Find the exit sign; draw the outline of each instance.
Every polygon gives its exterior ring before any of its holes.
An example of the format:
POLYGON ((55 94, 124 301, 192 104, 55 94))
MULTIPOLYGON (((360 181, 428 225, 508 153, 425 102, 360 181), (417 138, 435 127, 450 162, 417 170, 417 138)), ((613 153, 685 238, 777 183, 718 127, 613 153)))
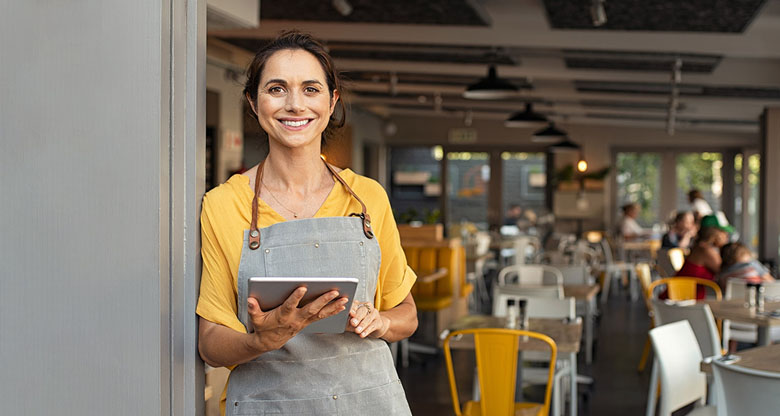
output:
POLYGON ((470 128, 453 128, 449 130, 448 137, 448 142, 451 144, 471 144, 476 143, 477 139, 477 133, 476 129, 470 128))

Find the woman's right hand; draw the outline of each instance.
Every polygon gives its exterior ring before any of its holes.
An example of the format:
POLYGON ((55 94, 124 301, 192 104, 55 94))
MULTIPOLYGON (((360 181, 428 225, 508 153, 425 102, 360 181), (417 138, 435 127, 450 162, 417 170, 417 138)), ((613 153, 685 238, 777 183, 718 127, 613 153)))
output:
POLYGON ((300 309, 298 305, 308 289, 304 287, 299 287, 287 298, 283 304, 271 310, 265 312, 260 309, 258 300, 252 297, 248 298, 248 314, 254 328, 254 334, 255 348, 263 352, 279 349, 289 340, 309 324, 336 314, 344 310, 348 300, 346 296, 334 301, 339 295, 338 291, 327 292, 300 309))

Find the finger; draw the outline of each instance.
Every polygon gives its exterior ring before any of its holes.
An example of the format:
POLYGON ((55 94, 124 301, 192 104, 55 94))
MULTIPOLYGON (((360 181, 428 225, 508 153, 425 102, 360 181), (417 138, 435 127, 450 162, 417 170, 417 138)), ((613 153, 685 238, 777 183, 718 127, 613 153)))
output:
POLYGON ((346 309, 347 300, 345 296, 340 299, 338 299, 322 308, 313 315, 312 314, 313 321, 323 319, 337 314, 346 309))
POLYGON ((307 290, 307 288, 302 286, 296 289, 285 301, 281 306, 281 312, 284 314, 288 314, 292 313, 297 309, 300 302, 307 290))
POLYGON ((373 322, 375 322, 379 315, 377 311, 372 311, 372 313, 368 314, 356 325, 355 324, 356 329, 356 333, 362 334, 367 328, 371 326, 373 322))
POLYGON ((372 318, 370 322, 365 325, 366 326, 361 325, 362 327, 359 331, 360 338, 365 338, 376 330, 378 329, 378 325, 380 320, 377 312, 375 317, 373 313, 371 317, 372 318))
POLYGON ((335 290, 332 290, 320 296, 312 302, 308 304, 307 308, 307 312, 312 315, 317 314, 321 309, 327 305, 332 301, 338 297, 339 292, 335 290))
POLYGON ((351 314, 350 321, 351 325, 356 327, 369 313, 369 308, 367 307, 359 307, 351 314))

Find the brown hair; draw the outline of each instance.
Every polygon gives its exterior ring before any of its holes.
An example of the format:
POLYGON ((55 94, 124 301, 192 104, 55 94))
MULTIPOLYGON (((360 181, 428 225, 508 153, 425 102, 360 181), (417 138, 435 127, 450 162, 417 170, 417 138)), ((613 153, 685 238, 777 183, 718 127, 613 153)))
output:
POLYGON ((726 233, 717 227, 711 226, 706 227, 701 227, 697 234, 697 242, 708 242, 712 240, 719 233, 726 233))
POLYGON ((738 242, 725 244, 720 250, 722 259, 722 264, 721 268, 724 269, 734 264, 738 263, 738 259, 746 254, 752 256, 752 251, 746 246, 738 242))
MULTIPOLYGON (((243 92, 244 99, 249 96, 253 104, 257 104, 258 87, 266 62, 276 52, 284 50, 303 50, 313 55, 319 62, 324 72, 329 93, 332 100, 334 91, 338 91, 343 95, 342 79, 324 45, 310 35, 293 30, 283 32, 275 39, 257 51, 246 71, 247 78, 243 92)), ((322 135, 322 145, 333 135, 335 129, 343 127, 346 119, 346 108, 340 98, 336 104, 336 108, 330 118, 327 126, 322 135)), ((252 112, 251 116, 257 120, 257 115, 252 112)))

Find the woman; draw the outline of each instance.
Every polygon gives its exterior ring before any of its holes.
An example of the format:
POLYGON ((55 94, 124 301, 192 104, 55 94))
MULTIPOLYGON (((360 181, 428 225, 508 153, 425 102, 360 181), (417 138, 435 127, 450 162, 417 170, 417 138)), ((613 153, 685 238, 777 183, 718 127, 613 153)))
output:
MULTIPOLYGON (((715 280, 715 275, 720 271, 722 260, 720 254, 720 248, 728 242, 728 232, 723 227, 715 225, 704 225, 699 231, 695 242, 681 269, 678 271, 677 276, 686 277, 695 277, 710 280, 715 280)), ((697 286, 697 299, 704 299, 705 295, 705 287, 697 286)))
POLYGON ((650 231, 642 228, 636 220, 640 212, 641 208, 638 203, 629 203, 622 206, 623 217, 618 222, 617 232, 619 236, 626 240, 632 240, 649 235, 650 231))
POLYGON ((681 248, 688 249, 696 234, 696 227, 693 214, 689 211, 682 211, 677 213, 669 230, 662 238, 662 248, 681 248))
POLYGON ((340 79, 324 47, 307 35, 288 31, 259 51, 248 69, 244 94, 269 140, 269 153, 265 160, 245 173, 234 176, 204 197, 201 217, 203 270, 200 296, 197 309, 199 317, 199 353, 209 365, 232 367, 222 411, 228 414, 373 414, 382 415, 411 414, 387 344, 410 336, 417 327, 416 308, 409 291, 416 278, 407 265, 386 193, 376 181, 327 165, 320 156, 322 144, 335 128, 344 124, 340 79), (247 280, 255 276, 348 276, 360 278, 345 334, 298 334, 307 324, 345 310, 347 299, 337 299, 337 292, 326 293, 304 307, 297 307, 306 290, 299 287, 282 306, 263 312, 254 298, 247 298, 247 280), (334 116, 336 105, 341 106, 340 119, 334 116), (246 333, 250 322, 255 332, 246 333))

